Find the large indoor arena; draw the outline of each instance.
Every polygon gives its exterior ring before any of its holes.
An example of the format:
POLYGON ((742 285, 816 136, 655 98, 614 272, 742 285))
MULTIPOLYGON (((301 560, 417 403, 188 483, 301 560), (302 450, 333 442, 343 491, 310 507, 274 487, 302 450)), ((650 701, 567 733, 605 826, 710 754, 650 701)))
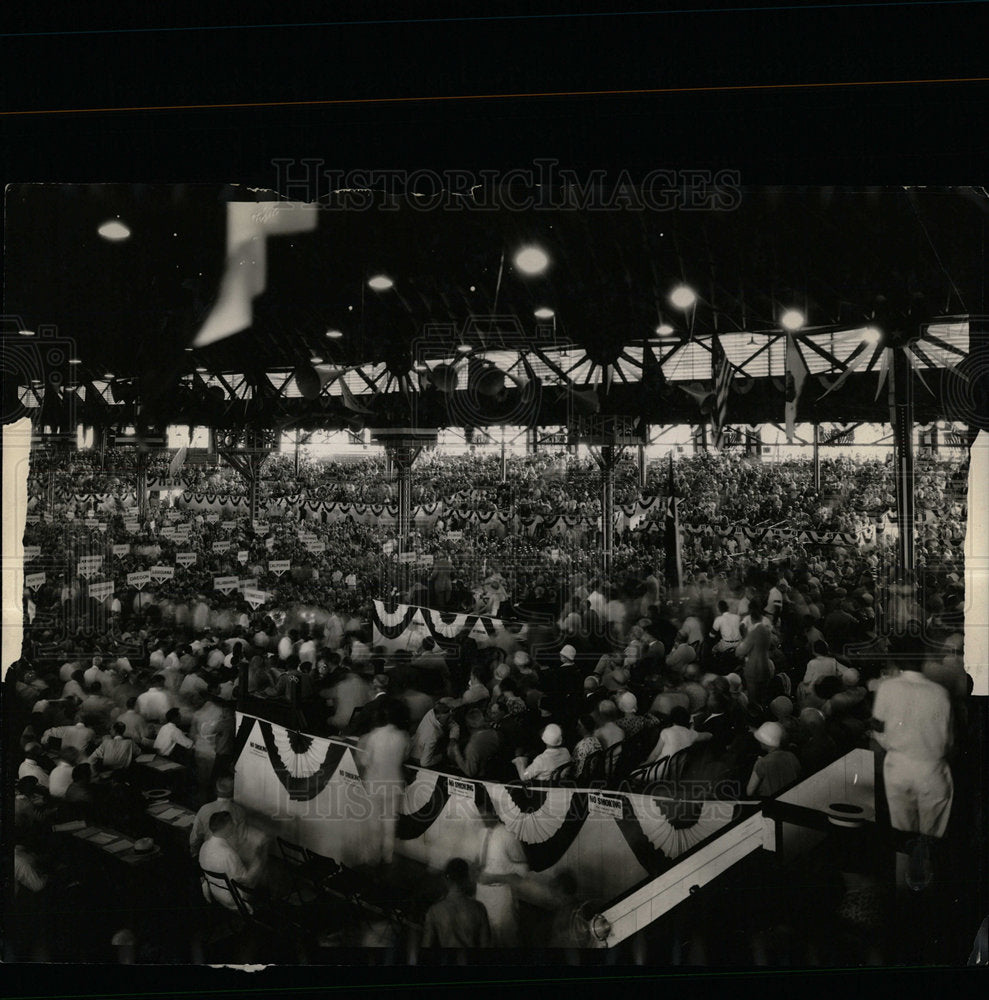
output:
POLYGON ((3 810, 5 961, 172 964, 520 964, 811 967, 965 965, 986 912, 986 407, 985 200, 966 190, 745 190, 706 211, 579 207, 566 191, 422 195, 348 189, 307 204, 231 186, 18 185, 6 192, 4 345, 3 810))

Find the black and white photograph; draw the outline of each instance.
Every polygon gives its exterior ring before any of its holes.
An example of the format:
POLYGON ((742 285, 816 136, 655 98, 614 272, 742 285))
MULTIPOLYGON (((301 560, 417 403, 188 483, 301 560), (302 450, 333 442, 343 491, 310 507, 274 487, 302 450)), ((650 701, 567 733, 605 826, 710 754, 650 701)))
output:
POLYGON ((170 181, 20 177, 4 189, 2 774, 3 961, 14 964, 396 968, 682 971, 958 967, 988 964, 986 866, 987 540, 989 313, 986 296, 989 190, 977 184, 754 183, 731 165, 699 168, 673 155, 651 170, 589 169, 546 155, 488 169, 401 168, 347 156, 297 157, 286 147, 261 186, 241 173, 206 182, 191 162, 170 181))

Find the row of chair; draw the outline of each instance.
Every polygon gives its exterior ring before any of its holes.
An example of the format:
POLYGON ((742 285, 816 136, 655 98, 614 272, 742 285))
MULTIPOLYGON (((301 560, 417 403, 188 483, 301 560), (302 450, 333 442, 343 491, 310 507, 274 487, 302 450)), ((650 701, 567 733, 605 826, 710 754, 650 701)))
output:
MULTIPOLYGON (((372 923, 383 920, 393 928, 417 931, 419 927, 413 900, 389 892, 354 870, 280 837, 276 839, 280 856, 290 877, 290 889, 280 897, 268 897, 222 873, 200 868, 200 874, 225 921, 222 930, 232 934, 248 928, 293 944, 301 961, 307 961, 306 949, 360 944, 372 930, 372 923), (223 905, 223 899, 233 900, 233 908, 223 905)), ((410 934, 410 944, 416 940, 416 934, 410 934)))
MULTIPOLYGON (((587 757, 577 783, 582 786, 601 787, 613 790, 644 792, 657 785, 667 786, 683 779, 687 768, 696 755, 693 747, 684 748, 674 754, 649 763, 639 763, 642 757, 635 754, 636 747, 630 741, 622 741, 605 750, 598 751, 587 757)), ((539 785, 561 785, 574 783, 572 763, 567 763, 558 768, 544 781, 539 781, 539 785)))

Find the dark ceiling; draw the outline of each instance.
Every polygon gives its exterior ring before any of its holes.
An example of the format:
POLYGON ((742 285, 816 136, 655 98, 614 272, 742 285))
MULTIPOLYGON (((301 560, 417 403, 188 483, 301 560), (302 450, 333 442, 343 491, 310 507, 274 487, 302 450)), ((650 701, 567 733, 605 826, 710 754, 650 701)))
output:
MULTIPOLYGON (((522 341, 535 329, 534 308, 547 305, 556 311, 556 337, 582 347, 593 360, 608 361, 623 346, 653 335, 658 321, 670 322, 682 336, 739 331, 774 332, 784 306, 804 309, 810 329, 864 326, 874 314, 877 296, 885 296, 895 311, 912 307, 932 319, 986 314, 985 257, 989 202, 982 190, 746 190, 733 206, 729 191, 720 210, 530 208, 525 211, 411 207, 415 199, 375 196, 369 209, 322 207, 315 231, 268 238, 266 288, 254 301, 252 327, 207 347, 188 351, 218 294, 226 257, 226 202, 274 199, 274 195, 221 186, 23 185, 7 190, 5 209, 5 344, 23 327, 57 340, 83 361, 72 373, 82 384, 107 372, 138 379, 141 398, 163 419, 172 414, 180 378, 201 366, 211 372, 243 372, 262 382, 266 372, 290 370, 317 354, 333 364, 387 363, 395 372, 411 368, 412 346, 430 323, 453 323, 459 330, 473 315, 517 316, 522 341), (513 253, 529 242, 543 247, 552 263, 543 276, 527 277, 515 270, 513 253), (701 296, 690 328, 666 299, 672 286, 684 280, 701 296), (116 244, 100 238, 97 227, 118 216, 133 234, 116 244), (391 291, 373 292, 366 280, 380 271, 395 280, 391 291), (342 331, 341 339, 326 339, 330 328, 342 331)), ((604 408, 644 413, 641 387, 619 385, 604 408)), ((327 406, 294 400, 282 407, 304 425, 318 426, 327 406)), ((853 407, 855 379, 829 399, 828 406, 853 407)), ((690 399, 659 407, 674 420, 689 416, 690 399)), ((28 376, 7 362, 5 391, 28 376)), ((758 416, 757 393, 750 393, 744 406, 758 416)), ((549 401, 542 422, 560 422, 549 401)), ((512 191, 516 201, 546 192, 512 191)), ((780 403, 761 419, 781 419, 780 403)))

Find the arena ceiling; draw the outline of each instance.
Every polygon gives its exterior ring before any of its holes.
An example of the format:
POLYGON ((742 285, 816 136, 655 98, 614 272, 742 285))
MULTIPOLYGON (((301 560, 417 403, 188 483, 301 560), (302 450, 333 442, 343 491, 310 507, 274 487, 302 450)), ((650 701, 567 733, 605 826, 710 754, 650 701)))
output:
MULTIPOLYGON (((913 349, 919 421, 945 416, 955 367, 968 356, 970 330, 985 330, 988 199, 983 189, 759 190, 702 210, 635 208, 635 198, 598 210, 561 206, 562 196, 513 211, 532 191, 495 199, 495 209, 452 196, 430 200, 351 191, 314 206, 280 203, 272 193, 217 186, 24 185, 9 189, 5 200, 4 400, 17 399, 27 412, 105 425, 191 423, 219 426, 316 427, 566 422, 577 411, 626 414, 661 424, 701 422, 703 390, 711 385, 712 336, 717 334, 735 371, 729 423, 779 422, 784 406, 786 338, 779 317, 791 307, 807 317, 796 337, 814 384, 801 396, 801 421, 888 419, 887 402, 877 391, 884 344, 863 331, 924 332, 913 349), (544 250, 549 264, 541 274, 525 275, 514 258, 527 245, 544 250), (475 392, 471 378, 492 365, 512 376, 492 394, 475 392), (670 304, 670 291, 681 282, 696 291, 697 303, 686 311, 670 304), (294 375, 313 366, 319 398, 305 398, 294 375), (119 220, 130 233, 124 240, 105 239, 99 227, 119 220), (368 281, 383 274, 392 286, 376 291, 368 281), (438 365, 458 366, 441 379, 428 373, 438 365), (852 361, 855 373, 828 391, 852 361)), ((19 407, 5 401, 7 418, 19 407)))

